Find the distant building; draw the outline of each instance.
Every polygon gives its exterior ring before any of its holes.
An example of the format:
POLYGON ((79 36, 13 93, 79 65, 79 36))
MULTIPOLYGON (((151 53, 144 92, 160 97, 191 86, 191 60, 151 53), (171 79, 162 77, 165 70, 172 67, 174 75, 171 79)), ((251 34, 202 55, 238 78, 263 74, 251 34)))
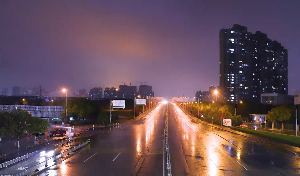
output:
POLYGON ((13 87, 12 88, 12 96, 38 96, 40 97, 49 96, 49 92, 44 90, 41 86, 37 87, 30 88, 28 89, 24 87, 20 87, 17 86, 13 87))
POLYGON ((74 93, 74 97, 89 97, 89 95, 86 91, 86 89, 81 89, 76 93, 74 93))
POLYGON ((114 87, 106 87, 104 91, 104 98, 109 98, 114 99, 112 98, 117 98, 118 95, 117 94, 118 89, 114 87))
POLYGON ((95 100, 103 98, 103 89, 100 87, 95 87, 91 89, 90 90, 89 95, 92 100, 95 100))
POLYGON ((288 95, 288 51, 279 43, 268 38, 267 35, 259 31, 255 33, 251 33, 247 31, 247 27, 236 24, 231 28, 227 29, 221 29, 219 34, 220 40, 220 88, 224 101, 236 102, 243 101, 243 100, 255 102, 260 102, 260 95, 264 93, 276 93, 288 95))
POLYGON ((152 89, 152 86, 146 85, 141 85, 140 84, 138 93, 141 97, 141 98, 145 99, 147 96, 150 97, 154 97, 154 93, 152 89))
POLYGON ((118 98, 130 99, 134 99, 137 93, 137 86, 131 86, 131 84, 130 82, 130 86, 126 85, 120 85, 119 88, 118 94, 118 98))
POLYGON ((86 89, 80 89, 79 92, 80 95, 82 95, 86 94, 86 89))
POLYGON ((89 96, 87 92, 86 93, 86 89, 80 89, 79 92, 79 97, 88 97, 89 96))
POLYGON ((261 94, 261 103, 264 104, 279 105, 286 104, 290 104, 290 105, 294 104, 294 96, 292 95, 287 95, 275 93, 263 93, 265 94, 261 94))
POLYGON ((14 110, 18 109, 26 111, 34 117, 49 118, 54 118, 61 119, 62 117, 62 113, 65 111, 63 107, 61 106, 41 106, 23 105, 0 105, 0 110, 3 111, 10 112, 14 110))
POLYGON ((8 96, 8 89, 7 88, 3 88, 2 91, 2 96, 8 96))
POLYGON ((13 87, 12 88, 12 96, 20 96, 21 94, 21 87, 15 86, 13 87))
POLYGON ((208 91, 197 91, 195 95, 196 102, 197 101, 199 97, 199 101, 205 102, 209 102, 219 100, 220 96, 219 98, 219 87, 220 86, 216 87, 212 85, 213 86, 210 86, 208 91), (217 95, 215 94, 214 93, 215 90, 218 90, 218 94, 217 95))

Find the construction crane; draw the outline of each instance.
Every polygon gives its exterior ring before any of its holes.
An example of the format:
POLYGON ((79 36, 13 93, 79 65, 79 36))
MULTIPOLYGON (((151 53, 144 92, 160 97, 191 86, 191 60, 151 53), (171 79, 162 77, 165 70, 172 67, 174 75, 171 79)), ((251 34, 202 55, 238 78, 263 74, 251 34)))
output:
POLYGON ((141 85, 146 85, 147 82, 141 82, 140 81, 141 85))

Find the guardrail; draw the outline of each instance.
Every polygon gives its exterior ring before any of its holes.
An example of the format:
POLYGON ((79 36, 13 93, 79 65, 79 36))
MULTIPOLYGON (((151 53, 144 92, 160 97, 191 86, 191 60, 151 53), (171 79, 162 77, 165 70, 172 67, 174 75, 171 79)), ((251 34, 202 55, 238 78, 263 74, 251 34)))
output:
POLYGON ((0 164, 0 169, 5 168, 6 168, 11 165, 14 164, 18 163, 19 162, 29 158, 37 154, 39 152, 37 151, 33 151, 35 152, 31 152, 19 157, 16 157, 16 158, 5 162, 0 164))
MULTIPOLYGON (((8 167, 14 165, 12 164, 17 164, 17 163, 34 156, 39 153, 40 150, 35 150, 35 151, 27 153, 21 156, 17 157, 14 159, 12 159, 8 161, 6 161, 0 164, 0 170, 3 169, 7 168, 8 167)), ((64 138, 62 141, 54 145, 56 146, 60 145, 66 142, 67 142, 67 138, 65 142, 64 140, 64 138)), ((47 142, 43 143, 46 144, 46 143, 47 142)))
MULTIPOLYGON (((165 175, 165 171, 166 172, 168 176, 169 176, 173 175, 171 173, 171 166, 170 155, 169 151, 168 138, 168 114, 166 117, 165 123, 164 138, 164 148, 165 152, 164 150, 165 156, 164 161, 166 161, 166 169, 164 169, 164 174, 162 175, 165 175)), ((165 167, 165 164, 164 165, 165 167)))
POLYGON ((57 154, 54 156, 47 158, 46 160, 39 163, 29 168, 28 168, 24 171, 20 173, 15 175, 16 176, 26 176, 31 174, 34 175, 40 173, 38 172, 42 172, 46 169, 53 166, 58 164, 62 162, 62 161, 58 159, 65 159, 69 158, 71 153, 75 153, 76 150, 78 150, 86 145, 90 143, 89 139, 88 141, 85 142, 75 147, 73 147, 64 152, 57 154), (48 161, 52 159, 54 159, 54 163, 53 161, 52 165, 48 165, 48 161), (37 170, 41 167, 43 167, 44 166, 46 167, 41 170, 37 170))

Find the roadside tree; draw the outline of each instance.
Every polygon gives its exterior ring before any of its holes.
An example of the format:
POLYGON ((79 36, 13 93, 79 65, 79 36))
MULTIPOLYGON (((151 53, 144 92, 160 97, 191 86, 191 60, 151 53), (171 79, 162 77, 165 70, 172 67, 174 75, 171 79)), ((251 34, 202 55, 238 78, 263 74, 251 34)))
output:
POLYGON ((291 117, 291 109, 285 106, 280 106, 275 108, 274 108, 269 111, 267 115, 267 120, 272 122, 272 129, 274 129, 274 123, 277 122, 282 122, 290 119, 291 117))

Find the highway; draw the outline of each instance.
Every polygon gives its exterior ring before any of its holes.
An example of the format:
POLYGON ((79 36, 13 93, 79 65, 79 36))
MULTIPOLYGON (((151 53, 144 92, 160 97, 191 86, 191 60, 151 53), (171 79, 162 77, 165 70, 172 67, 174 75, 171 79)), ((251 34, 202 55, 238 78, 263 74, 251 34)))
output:
POLYGON ((76 155, 58 165, 57 167, 47 171, 45 174, 54 175, 64 175, 68 176, 85 175, 103 175, 107 176, 126 175, 141 175, 145 176, 149 175, 163 175, 163 136, 165 115, 166 109, 166 105, 160 105, 144 118, 135 122, 125 124, 104 132, 99 132, 99 135, 91 136, 90 140, 91 140, 90 148, 81 151, 76 155))
POLYGON ((150 114, 140 120, 122 125, 105 131, 96 131, 97 135, 90 136, 91 144, 72 157, 64 161, 60 164, 40 175, 80 176, 85 175, 124 176, 144 176, 163 175, 163 144, 164 124, 166 117, 166 111, 168 114, 168 136, 172 176, 182 176, 186 175, 195 176, 204 176, 208 175, 212 176, 233 175, 244 176, 253 175, 257 176, 278 175, 296 175, 300 174, 299 170, 300 162, 299 157, 300 149, 295 147, 280 145, 275 145, 261 141, 262 138, 238 132, 236 133, 211 128, 203 123, 197 124, 191 123, 189 117, 182 112, 177 106, 169 103, 168 106, 164 105, 160 105, 150 114))

